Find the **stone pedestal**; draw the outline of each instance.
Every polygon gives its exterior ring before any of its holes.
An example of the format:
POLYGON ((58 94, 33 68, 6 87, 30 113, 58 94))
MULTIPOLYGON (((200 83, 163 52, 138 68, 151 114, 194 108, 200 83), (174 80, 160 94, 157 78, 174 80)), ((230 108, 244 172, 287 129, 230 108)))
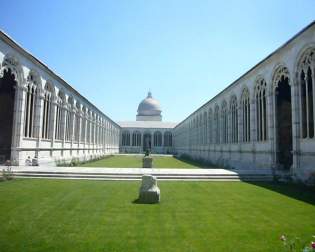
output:
POLYGON ((160 190, 157 185, 157 181, 156 178, 151 175, 143 175, 142 178, 142 182, 139 193, 139 202, 141 203, 145 203, 150 204, 159 203, 160 199, 160 190))
POLYGON ((152 168, 153 158, 150 156, 145 156, 143 159, 143 168, 152 168))

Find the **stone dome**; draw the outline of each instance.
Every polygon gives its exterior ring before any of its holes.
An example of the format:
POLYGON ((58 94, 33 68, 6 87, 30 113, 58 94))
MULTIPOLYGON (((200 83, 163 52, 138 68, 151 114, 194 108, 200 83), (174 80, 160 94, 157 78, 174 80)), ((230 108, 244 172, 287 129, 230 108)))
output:
POLYGON ((159 101, 153 98, 151 92, 148 92, 148 96, 139 104, 137 112, 138 112, 138 116, 160 116, 161 114, 161 110, 159 101))

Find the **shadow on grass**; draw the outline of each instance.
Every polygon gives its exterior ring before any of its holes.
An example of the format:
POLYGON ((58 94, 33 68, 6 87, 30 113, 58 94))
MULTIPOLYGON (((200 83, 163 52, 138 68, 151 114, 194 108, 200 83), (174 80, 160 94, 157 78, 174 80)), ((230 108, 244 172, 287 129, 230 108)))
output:
POLYGON ((214 166, 212 163, 206 162, 207 161, 201 159, 199 160, 195 160, 188 157, 180 156, 182 157, 172 156, 176 159, 182 162, 184 162, 188 164, 192 165, 198 168, 218 168, 218 166, 214 166))
POLYGON ((160 204, 158 203, 145 203, 139 200, 141 199, 138 198, 134 200, 133 199, 132 204, 138 204, 147 205, 151 205, 160 204))
POLYGON ((282 194, 294 199, 313 205, 315 205, 315 188, 313 187, 308 187, 304 185, 300 184, 287 183, 275 182, 246 182, 246 183, 265 188, 266 189, 282 194))

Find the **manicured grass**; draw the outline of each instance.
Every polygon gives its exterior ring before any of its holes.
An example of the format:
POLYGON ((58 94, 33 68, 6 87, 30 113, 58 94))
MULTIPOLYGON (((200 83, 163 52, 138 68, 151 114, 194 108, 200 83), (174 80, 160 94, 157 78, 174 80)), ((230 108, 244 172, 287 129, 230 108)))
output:
MULTIPOLYGON (((142 168, 142 161, 143 155, 117 155, 115 156, 111 156, 101 160, 86 163, 79 166, 88 167, 103 167, 124 168, 142 168)), ((194 168, 201 167, 196 162, 194 163, 182 160, 177 159, 171 156, 153 156, 153 167, 156 168, 194 168)))
POLYGON ((266 183, 254 184, 239 182, 159 182, 161 193, 161 204, 147 205, 132 203, 137 197, 140 182, 122 182, 28 179, 0 183, 0 251, 107 251, 146 251, 176 251, 180 252, 191 251, 273 251, 283 251, 278 237, 282 234, 301 237, 303 243, 309 241, 315 233, 315 195, 314 190, 292 185, 266 183))

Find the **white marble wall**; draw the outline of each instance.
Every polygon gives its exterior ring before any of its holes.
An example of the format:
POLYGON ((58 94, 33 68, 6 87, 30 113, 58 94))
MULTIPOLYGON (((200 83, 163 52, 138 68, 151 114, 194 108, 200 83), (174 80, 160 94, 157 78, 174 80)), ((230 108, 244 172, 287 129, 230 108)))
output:
MULTIPOLYGON (((303 138, 301 135, 301 102, 300 85, 298 80, 299 64, 304 52, 311 48, 315 48, 315 23, 313 23, 288 42, 254 67, 205 104, 190 115, 174 128, 174 147, 177 154, 186 154, 196 159, 203 159, 213 163, 226 166, 226 167, 255 169, 266 168, 270 168, 276 171, 280 169, 277 160, 277 150, 276 121, 278 116, 275 112, 275 92, 276 78, 280 75, 279 70, 283 66, 288 72, 289 83, 291 87, 292 117, 293 163, 289 171, 298 178, 306 179, 310 174, 315 172, 315 138, 303 138), (236 96, 238 103, 238 143, 232 143, 229 139, 229 143, 222 143, 222 137, 220 142, 216 143, 214 139, 216 135, 214 121, 209 119, 208 115, 211 109, 214 114, 215 106, 218 105, 221 112, 221 106, 224 102, 228 102, 228 108, 232 96, 236 96), (255 87, 257 79, 263 78, 267 84, 267 104, 268 136, 266 141, 258 141, 256 137, 256 108, 255 87), (250 115, 251 127, 251 140, 248 142, 242 142, 242 135, 241 104, 240 104, 242 92, 244 88, 248 88, 250 95, 251 111, 250 115), (205 121, 203 115, 207 115, 205 121)), ((312 64, 313 72, 313 100, 315 97, 314 71, 315 73, 315 55, 312 64)), ((228 113, 229 119, 228 127, 229 137, 231 134, 231 115, 229 109, 228 113)), ((313 101, 313 107, 315 112, 315 102, 313 101)), ((222 136, 222 127, 220 129, 220 136, 222 136)), ((231 68, 235 62, 231 62, 231 68)), ((224 67, 228 71, 229 66, 224 67)))
POLYGON ((39 164, 49 164, 54 165, 58 162, 68 162, 74 158, 82 160, 86 160, 107 154, 118 153, 119 147, 120 126, 113 121, 99 110, 85 98, 43 64, 24 50, 4 34, 0 33, 0 67, 1 75, 8 68, 14 73, 17 84, 15 90, 15 97, 12 140, 11 161, 17 165, 23 165, 28 157, 38 157, 39 164), (37 93, 35 108, 34 129, 34 133, 32 137, 25 137, 24 131, 25 121, 25 102, 27 89, 30 73, 35 73, 36 77, 37 93), (51 112, 49 122, 49 135, 48 139, 42 139, 44 94, 45 86, 48 82, 52 89, 52 95, 51 112), (62 135, 61 139, 55 139, 55 129, 57 98, 59 91, 63 93, 64 97, 61 108, 62 118, 61 125, 62 135), (67 111, 70 115, 69 136, 66 138, 65 116, 67 111), (91 123, 90 132, 87 132, 87 126, 84 131, 82 125, 83 121, 87 121, 91 123), (75 116, 79 118, 78 123, 74 123, 75 116), (90 135, 90 141, 87 141, 87 135, 90 135), (75 134, 79 134, 79 137, 75 138, 75 134))
MULTIPOLYGON (((174 152, 173 145, 171 146, 166 146, 164 142, 164 134, 167 132, 171 134, 172 134, 173 129, 169 128, 156 128, 158 129, 152 128, 123 128, 121 129, 120 142, 120 152, 123 153, 144 153, 143 147, 144 135, 146 134, 150 134, 151 136, 151 152, 155 154, 171 154, 174 152), (133 133, 136 132, 140 132, 141 136, 141 142, 140 146, 133 146, 133 133), (159 146, 155 146, 154 143, 154 133, 156 132, 160 132, 161 134, 161 145, 159 146), (129 132, 129 137, 130 141, 128 142, 130 143, 127 147, 123 142, 123 138, 122 134, 125 132, 129 132)), ((173 135, 172 138, 173 140, 173 135)))

